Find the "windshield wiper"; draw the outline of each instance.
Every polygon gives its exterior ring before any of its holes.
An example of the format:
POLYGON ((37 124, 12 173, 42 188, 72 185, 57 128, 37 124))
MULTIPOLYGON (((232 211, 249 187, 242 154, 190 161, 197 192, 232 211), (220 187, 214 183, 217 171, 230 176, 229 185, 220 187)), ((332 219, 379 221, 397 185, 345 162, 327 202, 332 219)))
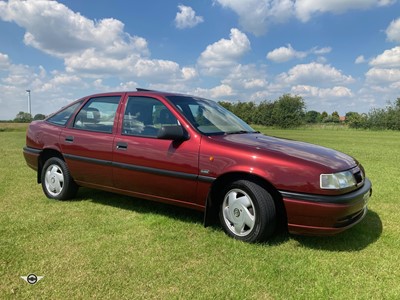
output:
POLYGON ((249 131, 243 130, 239 130, 237 131, 228 132, 224 133, 227 135, 234 134, 240 134, 255 133, 260 133, 257 131, 249 131))

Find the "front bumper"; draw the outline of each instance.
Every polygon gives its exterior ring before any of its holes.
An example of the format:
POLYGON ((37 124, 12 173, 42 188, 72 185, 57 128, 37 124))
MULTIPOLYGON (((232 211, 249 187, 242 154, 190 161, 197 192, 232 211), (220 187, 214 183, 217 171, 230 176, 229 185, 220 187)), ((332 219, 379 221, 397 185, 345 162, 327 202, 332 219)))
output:
POLYGON ((357 190, 344 195, 334 196, 328 196, 305 194, 285 192, 282 191, 281 193, 286 211, 288 224, 289 233, 311 235, 332 235, 343 231, 353 226, 362 220, 365 216, 367 212, 367 206, 369 198, 372 193, 372 183, 365 177, 364 185, 357 190))

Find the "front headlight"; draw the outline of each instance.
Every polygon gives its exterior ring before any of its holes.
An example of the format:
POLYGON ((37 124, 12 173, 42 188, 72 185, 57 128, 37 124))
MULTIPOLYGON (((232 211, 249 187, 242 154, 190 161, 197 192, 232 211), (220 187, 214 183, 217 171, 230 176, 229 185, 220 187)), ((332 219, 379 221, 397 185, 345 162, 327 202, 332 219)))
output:
POLYGON ((320 177, 320 185, 321 189, 342 189, 354 186, 357 184, 355 179, 353 175, 350 171, 343 171, 345 172, 341 172, 333 174, 321 174, 320 177))

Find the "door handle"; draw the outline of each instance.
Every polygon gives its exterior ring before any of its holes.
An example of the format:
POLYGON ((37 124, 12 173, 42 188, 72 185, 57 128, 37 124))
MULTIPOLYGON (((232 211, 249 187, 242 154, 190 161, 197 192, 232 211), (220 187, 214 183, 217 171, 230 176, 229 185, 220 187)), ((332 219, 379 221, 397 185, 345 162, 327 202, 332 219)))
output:
POLYGON ((116 147, 117 149, 122 150, 126 150, 128 148, 128 144, 124 142, 117 142, 116 147))
POLYGON ((65 139, 66 142, 68 142, 72 143, 74 139, 74 137, 72 136, 66 136, 65 139))

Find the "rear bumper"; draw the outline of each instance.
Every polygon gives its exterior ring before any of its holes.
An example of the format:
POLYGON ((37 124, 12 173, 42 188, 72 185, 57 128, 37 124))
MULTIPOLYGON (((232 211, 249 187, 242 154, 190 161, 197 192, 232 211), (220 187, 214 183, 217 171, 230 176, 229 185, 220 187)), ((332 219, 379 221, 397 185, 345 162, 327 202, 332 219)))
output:
POLYGON ((363 186, 359 189, 353 192, 344 195, 336 196, 323 196, 285 192, 281 192, 287 215, 289 233, 311 235, 332 235, 343 231, 353 226, 362 220, 365 216, 367 212, 367 206, 369 198, 372 193, 372 186, 370 181, 366 178, 363 186))
POLYGON ((29 147, 24 147, 23 150, 23 154, 26 162, 28 166, 34 170, 38 171, 38 167, 39 157, 42 151, 42 150, 37 149, 29 147))

